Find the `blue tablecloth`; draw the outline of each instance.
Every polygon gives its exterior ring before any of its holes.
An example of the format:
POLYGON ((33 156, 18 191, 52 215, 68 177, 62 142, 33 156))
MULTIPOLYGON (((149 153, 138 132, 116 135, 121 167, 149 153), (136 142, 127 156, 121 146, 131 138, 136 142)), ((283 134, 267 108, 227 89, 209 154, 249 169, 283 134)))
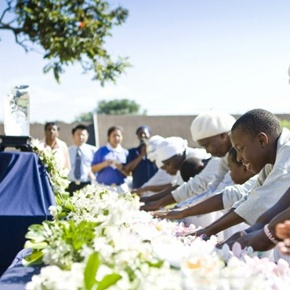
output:
POLYGON ((51 219, 51 217, 48 209, 50 205, 55 205, 55 198, 52 190, 49 181, 46 171, 37 154, 30 152, 22 152, 15 151, 11 152, 0 152, 0 243, 0 275, 4 272, 11 263, 19 251, 23 248, 25 241, 25 235, 29 226, 36 223, 40 223, 44 220, 51 219))
POLYGON ((0 280, 0 289, 3 290, 25 290, 25 286, 27 282, 31 281, 32 276, 35 274, 39 274, 41 267, 42 266, 24 267, 22 264, 22 259, 31 252, 30 251, 29 249, 22 249, 17 255, 10 266, 4 273, 1 277, 0 280))

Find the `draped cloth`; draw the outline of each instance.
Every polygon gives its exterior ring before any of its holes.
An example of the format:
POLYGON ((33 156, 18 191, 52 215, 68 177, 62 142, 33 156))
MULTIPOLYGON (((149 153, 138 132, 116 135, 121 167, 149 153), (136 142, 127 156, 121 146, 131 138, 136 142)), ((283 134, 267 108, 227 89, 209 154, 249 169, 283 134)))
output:
POLYGON ((48 177, 47 173, 37 154, 30 152, 20 152, 1 152, 0 155, 0 244, 0 275, 9 266, 16 255, 23 247, 25 242, 25 235, 30 225, 40 223, 47 219, 52 219, 49 210, 49 206, 56 204, 55 199, 48 177))

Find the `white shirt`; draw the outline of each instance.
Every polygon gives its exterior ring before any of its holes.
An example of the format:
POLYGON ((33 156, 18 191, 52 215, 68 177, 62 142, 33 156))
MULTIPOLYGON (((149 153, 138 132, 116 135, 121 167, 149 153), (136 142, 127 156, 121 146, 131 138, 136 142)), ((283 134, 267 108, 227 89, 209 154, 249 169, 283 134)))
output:
POLYGON ((260 172, 256 183, 248 195, 244 196, 239 204, 234 205, 236 213, 244 219, 251 225, 255 223, 258 217, 275 204, 290 186, 290 131, 284 127, 282 133, 277 142, 276 159, 274 165, 267 164, 260 172))
MULTIPOLYGON (((200 173, 189 179, 189 181, 184 183, 176 189, 177 190, 172 191, 173 198, 178 202, 185 200, 188 198, 203 192, 207 189, 210 184, 216 180, 219 180, 218 184, 222 181, 225 175, 229 170, 227 162, 227 156, 222 158, 214 157, 211 158, 204 169, 200 173)), ((213 186, 212 188, 211 190, 213 190, 213 186)))
MULTIPOLYGON (((91 163, 93 159, 94 155, 94 154, 97 150, 97 147, 84 143, 78 148, 80 148, 81 160, 81 177, 79 181, 83 182, 87 182, 90 181, 89 174, 91 171, 91 163)), ((71 166, 71 169, 69 173, 69 180, 72 181, 76 181, 75 176, 74 178, 75 160, 76 154, 78 147, 79 146, 73 145, 69 147, 69 154, 71 166)))

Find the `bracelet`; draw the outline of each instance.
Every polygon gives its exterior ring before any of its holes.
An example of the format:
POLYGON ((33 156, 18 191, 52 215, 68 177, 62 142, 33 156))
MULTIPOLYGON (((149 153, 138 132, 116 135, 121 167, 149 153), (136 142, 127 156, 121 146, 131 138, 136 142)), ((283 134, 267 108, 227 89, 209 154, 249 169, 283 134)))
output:
POLYGON ((272 234, 269 229, 268 226, 268 225, 267 223, 264 227, 264 232, 267 237, 273 244, 277 245, 279 242, 272 234))

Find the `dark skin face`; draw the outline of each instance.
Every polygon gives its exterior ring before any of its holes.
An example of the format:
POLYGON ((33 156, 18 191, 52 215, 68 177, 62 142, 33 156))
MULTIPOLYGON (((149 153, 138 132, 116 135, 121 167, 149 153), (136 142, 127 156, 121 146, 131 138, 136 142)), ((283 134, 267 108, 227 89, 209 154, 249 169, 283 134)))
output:
POLYGON ((244 132, 239 129, 237 129, 232 132, 231 137, 231 141, 233 146, 237 151, 237 160, 243 163, 243 164, 248 170, 253 172, 256 174, 260 172, 261 170, 267 163, 274 164, 275 160, 275 147, 271 146, 268 136, 262 132, 254 136, 244 132))
POLYGON ((45 131, 45 137, 47 141, 47 142, 51 142, 55 141, 58 136, 59 136, 59 131, 57 125, 51 125, 47 127, 45 131))
POLYGON ((228 163, 230 170, 230 175, 235 184, 242 184, 246 182, 249 178, 250 178, 255 174, 252 172, 247 170, 245 166, 241 163, 239 163, 230 159, 229 158, 228 163))
POLYGON ((144 139, 148 139, 150 138, 150 134, 148 129, 146 128, 142 128, 144 129, 140 129, 138 132, 137 136, 139 140, 144 139))
POLYGON ((227 133, 223 133, 218 135, 199 140, 198 139, 198 144, 202 147, 206 149, 207 153, 209 153, 213 156, 218 157, 224 157, 227 153, 231 147, 229 136, 227 133))
POLYGON ((168 174, 172 175, 176 175, 178 170, 181 168, 182 163, 184 159, 182 156, 183 155, 175 155, 170 158, 161 162, 163 163, 162 169, 164 169, 168 174))

